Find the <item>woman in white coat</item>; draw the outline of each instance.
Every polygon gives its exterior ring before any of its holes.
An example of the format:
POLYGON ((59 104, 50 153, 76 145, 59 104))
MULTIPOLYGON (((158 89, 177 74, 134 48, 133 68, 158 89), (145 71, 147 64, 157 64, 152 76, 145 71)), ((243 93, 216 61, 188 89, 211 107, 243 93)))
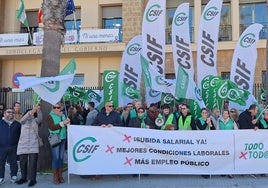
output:
POLYGON ((18 184, 22 184, 27 182, 27 175, 29 175, 29 179, 30 181, 28 185, 30 187, 34 186, 36 184, 37 162, 39 150, 38 133, 38 125, 41 123, 42 119, 42 114, 40 110, 40 105, 36 105, 33 109, 27 110, 20 121, 21 125, 21 132, 17 150, 17 155, 19 155, 21 172, 21 179, 16 182, 18 184))

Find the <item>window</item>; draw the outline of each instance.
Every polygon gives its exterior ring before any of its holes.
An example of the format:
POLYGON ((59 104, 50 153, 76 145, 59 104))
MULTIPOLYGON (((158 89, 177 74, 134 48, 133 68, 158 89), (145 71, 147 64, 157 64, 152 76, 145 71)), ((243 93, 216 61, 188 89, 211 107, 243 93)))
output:
POLYGON ((232 39, 232 32, 231 21, 231 17, 230 4, 224 4, 222 5, 221 14, 220 24, 219 33, 219 41, 231 41, 232 39))
POLYGON ((66 30, 77 30, 78 32, 79 33, 81 25, 81 11, 80 9, 76 9, 74 13, 65 17, 65 24, 66 30))
MULTIPOLYGON (((232 39, 232 34, 231 19, 231 15, 230 2, 229 0, 225 0, 223 5, 222 6, 221 11, 221 15, 219 29, 218 37, 218 41, 231 41, 232 39)), ((203 0, 202 3, 202 11, 203 11, 208 2, 207 0, 205 1, 203 0)))
POLYGON ((122 42, 123 35, 122 30, 122 8, 121 6, 119 7, 103 7, 102 11, 102 20, 103 28, 106 29, 114 29, 118 28, 119 30, 119 41, 122 42))
POLYGON ((267 32, 265 29, 267 26, 267 21, 266 4, 264 0, 262 4, 262 2, 258 3, 253 3, 249 4, 243 3, 240 4, 240 34, 250 25, 254 23, 259 23, 263 25, 264 26, 260 33, 260 39, 266 39, 267 32))
MULTIPOLYGON (((166 37, 166 42, 167 44, 171 44, 172 43, 171 30, 173 18, 174 15, 177 7, 175 8, 171 8, 167 10, 167 20, 166 37)), ((190 34, 190 41, 193 42, 194 31, 192 30, 194 30, 193 21, 194 12, 193 7, 190 7, 189 14, 189 24, 190 30, 189 28, 190 34)))
POLYGON ((221 76, 223 80, 230 79, 230 72, 223 72, 222 71, 221 76))
POLYGON ((77 74, 79 75, 75 75, 73 81, 71 85, 74 86, 84 86, 84 75, 83 74, 81 75, 77 74))

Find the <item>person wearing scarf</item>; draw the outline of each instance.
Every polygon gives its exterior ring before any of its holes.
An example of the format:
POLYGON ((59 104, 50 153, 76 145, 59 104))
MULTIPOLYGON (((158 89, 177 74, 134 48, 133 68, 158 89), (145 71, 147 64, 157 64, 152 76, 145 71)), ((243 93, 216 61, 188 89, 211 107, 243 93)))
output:
POLYGON ((154 129, 153 124, 149 117, 145 115, 145 109, 143 107, 139 107, 141 108, 138 108, 137 113, 137 117, 130 119, 129 123, 129 127, 138 128, 144 128, 151 129, 149 128, 154 129))

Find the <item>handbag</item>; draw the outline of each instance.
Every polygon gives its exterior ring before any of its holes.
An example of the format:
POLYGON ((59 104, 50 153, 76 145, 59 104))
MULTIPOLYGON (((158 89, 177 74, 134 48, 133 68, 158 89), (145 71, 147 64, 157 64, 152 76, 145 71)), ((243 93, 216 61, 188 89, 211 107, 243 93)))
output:
POLYGON ((60 133, 60 132, 55 134, 51 133, 49 134, 48 138, 49 144, 53 147, 54 147, 60 144, 61 142, 60 135, 59 137, 60 133))
POLYGON ((34 131, 36 134, 38 139, 39 147, 45 146, 44 145, 43 140, 42 139, 39 135, 37 131, 37 130, 34 129, 34 131))

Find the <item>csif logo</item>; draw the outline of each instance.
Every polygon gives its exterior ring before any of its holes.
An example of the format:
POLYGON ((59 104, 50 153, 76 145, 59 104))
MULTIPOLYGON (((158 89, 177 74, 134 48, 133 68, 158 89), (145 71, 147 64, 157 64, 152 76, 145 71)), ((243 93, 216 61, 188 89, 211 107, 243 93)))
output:
POLYGON ((245 37, 244 35, 240 41, 240 46, 244 48, 247 48, 254 44, 256 42, 256 38, 255 40, 256 36, 252 33, 249 33, 245 35, 245 37))
POLYGON ((125 93, 126 95, 131 98, 134 98, 135 94, 134 89, 132 87, 128 86, 127 88, 126 86, 125 93))
POLYGON ((204 17, 203 15, 204 20, 209 21, 215 18, 219 13, 218 9, 216 8, 218 7, 212 7, 208 8, 204 13, 204 17))
POLYGON ((186 13, 182 12, 180 13, 178 13, 175 18, 174 21, 175 25, 179 26, 183 25, 188 18, 186 15, 186 13))
POLYGON ((149 94, 150 97, 156 97, 160 95, 160 92, 150 89, 149 94))
POLYGON ((165 104, 171 104, 173 102, 173 98, 171 96, 167 95, 166 95, 163 100, 165 104))
POLYGON ((108 83, 113 82, 113 81, 116 77, 117 76, 116 72, 109 72, 105 77, 105 81, 108 83))
POLYGON ((58 81, 49 81, 43 84, 40 84, 43 86, 48 90, 51 92, 55 92, 59 90, 60 86, 60 82, 58 81))
POLYGON ((195 93, 196 97, 199 101, 203 101, 202 100, 201 90, 197 87, 195 87, 195 93))
POLYGON ((156 21, 163 12, 163 10, 162 10, 160 5, 159 4, 155 4, 151 6, 146 13, 146 19, 148 22, 152 22, 156 21))
POLYGON ((164 79, 164 77, 162 76, 157 76, 156 75, 155 80, 158 85, 166 85, 167 83, 164 79))
POLYGON ((99 146, 100 145, 94 144, 97 140, 95 138, 91 137, 87 137, 82 139, 75 144, 73 148, 73 158, 75 162, 81 162, 86 160, 90 158, 93 153, 98 150, 99 146))
POLYGON ((142 48, 141 49, 141 45, 137 43, 134 43, 130 45, 127 49, 127 54, 130 55, 135 55, 139 52, 140 52, 142 48))

